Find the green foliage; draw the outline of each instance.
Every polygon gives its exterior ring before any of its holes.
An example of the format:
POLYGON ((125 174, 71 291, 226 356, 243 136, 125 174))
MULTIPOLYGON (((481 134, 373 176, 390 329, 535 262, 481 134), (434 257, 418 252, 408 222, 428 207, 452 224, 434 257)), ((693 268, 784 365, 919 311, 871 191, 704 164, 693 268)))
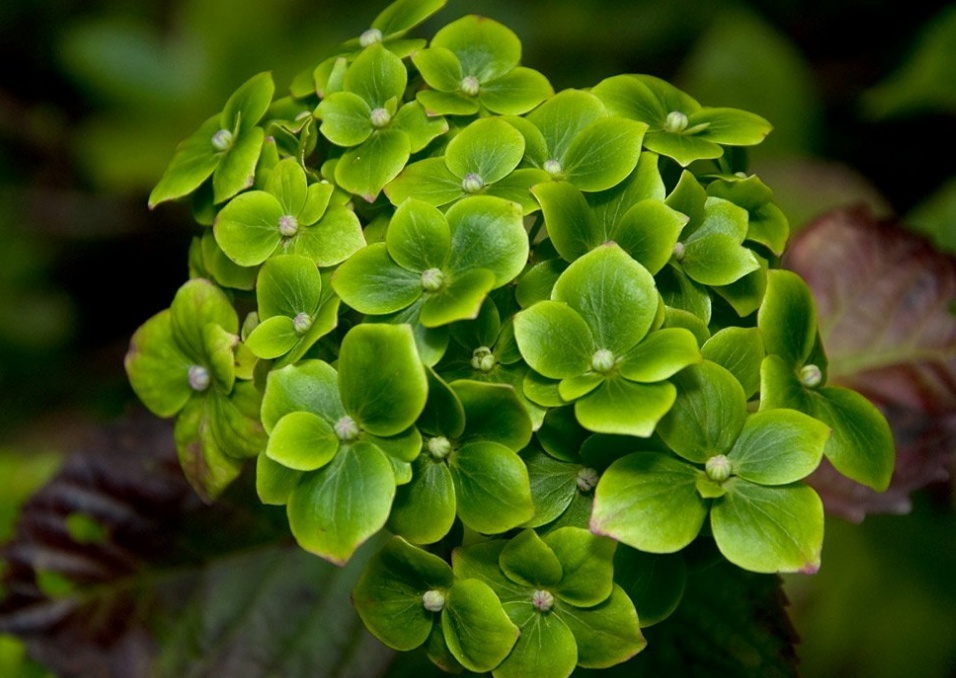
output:
POLYGON ((826 455, 841 474, 883 490, 893 469, 893 442, 881 413, 856 391, 825 384, 826 364, 812 296, 800 276, 780 268, 790 229, 769 188, 746 170, 744 148, 759 144, 772 129, 762 117, 739 109, 705 106, 667 82, 647 75, 613 75, 589 90, 553 91, 545 76, 522 65, 519 37, 492 19, 468 15, 439 30, 430 43, 403 37, 444 3, 405 0, 388 7, 362 36, 294 80, 288 96, 276 100, 268 73, 251 79, 176 152, 149 205, 194 195, 197 222, 209 226, 190 257, 194 278, 133 336, 126 363, 132 388, 156 415, 176 418, 176 442, 186 476, 206 500, 216 499, 254 456, 258 498, 282 507, 298 545, 340 566, 384 530, 394 535, 370 560, 353 591, 354 607, 375 636, 399 651, 421 648, 438 667, 511 677, 565 678, 577 669, 605 669, 628 661, 647 645, 640 627, 663 621, 677 609, 686 579, 682 551, 714 542, 720 558, 751 572, 813 572, 821 564, 823 503, 804 481, 826 455))

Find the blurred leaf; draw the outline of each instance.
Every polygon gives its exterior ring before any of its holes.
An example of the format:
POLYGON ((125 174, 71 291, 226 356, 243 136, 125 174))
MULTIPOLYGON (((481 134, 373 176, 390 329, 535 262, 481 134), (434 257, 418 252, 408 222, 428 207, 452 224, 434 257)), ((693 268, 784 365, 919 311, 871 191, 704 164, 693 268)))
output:
POLYGON ((956 113, 956 22, 956 5, 951 3, 925 24, 908 58, 885 80, 864 93, 862 101, 864 113, 870 118, 879 119, 930 112, 956 113))
POLYGON ((914 208, 902 219, 904 225, 917 231, 929 237, 937 248, 951 255, 956 254, 956 178, 951 178, 914 208))
POLYGON ((365 631, 349 603, 349 594, 367 550, 349 568, 339 569, 290 545, 283 511, 258 507, 249 484, 236 485, 217 505, 204 507, 182 476, 177 464, 169 424, 142 414, 112 425, 93 445, 72 455, 59 475, 31 499, 24 509, 15 538, 1 550, 8 566, 2 583, 9 594, 0 604, 0 632, 13 633, 26 641, 30 654, 58 673, 95 678, 191 678, 226 675, 237 678, 264 678, 280 671, 283 676, 377 676, 389 665, 392 655, 365 631), (96 521, 108 535, 105 542, 79 543, 71 539, 66 520, 80 511, 96 521), (45 595, 38 586, 40 567, 71 587, 58 599, 45 595))
POLYGON ((910 491, 946 477, 946 466, 956 443, 956 260, 934 251, 927 241, 889 222, 878 221, 861 208, 833 211, 797 235, 783 263, 801 275, 811 287, 817 304, 821 338, 828 354, 830 385, 853 388, 874 402, 887 417, 894 434, 897 450, 896 471, 889 490, 881 495, 839 476, 826 464, 808 480, 819 490, 829 511, 860 521, 867 512, 907 512, 910 491))

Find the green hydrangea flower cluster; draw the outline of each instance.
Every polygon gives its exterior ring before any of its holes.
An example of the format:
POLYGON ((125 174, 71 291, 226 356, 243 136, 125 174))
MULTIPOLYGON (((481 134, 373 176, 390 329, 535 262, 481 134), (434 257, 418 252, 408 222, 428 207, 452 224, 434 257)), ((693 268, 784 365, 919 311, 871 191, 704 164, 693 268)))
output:
POLYGON ((125 364, 135 394, 159 417, 176 417, 175 436, 184 472, 203 499, 213 501, 253 458, 261 502, 286 506, 290 529, 303 549, 342 564, 366 541, 384 531, 392 536, 368 564, 352 595, 358 612, 374 635, 398 650, 422 647, 439 666, 513 677, 566 678, 576 667, 601 668, 623 662, 645 646, 641 628, 673 611, 683 584, 669 573, 659 584, 620 570, 678 556, 693 542, 708 542, 739 567, 759 572, 812 572, 819 566, 823 534, 823 504, 805 479, 825 458, 847 477, 879 490, 888 485, 895 457, 890 432, 880 412, 856 392, 826 385, 826 358, 818 337, 813 297, 802 279, 779 266, 790 230, 769 189, 742 165, 743 148, 757 144, 772 130, 766 119, 738 109, 707 107, 655 76, 630 74, 610 77, 590 88, 555 92, 545 75, 521 65, 521 42, 511 30, 490 18, 465 16, 440 29, 429 42, 405 35, 444 5, 444 0, 398 0, 338 53, 296 78, 285 96, 277 97, 269 72, 251 78, 179 148, 150 197, 150 205, 188 198, 203 229, 189 253, 190 275, 168 309, 149 319, 133 336, 125 364))

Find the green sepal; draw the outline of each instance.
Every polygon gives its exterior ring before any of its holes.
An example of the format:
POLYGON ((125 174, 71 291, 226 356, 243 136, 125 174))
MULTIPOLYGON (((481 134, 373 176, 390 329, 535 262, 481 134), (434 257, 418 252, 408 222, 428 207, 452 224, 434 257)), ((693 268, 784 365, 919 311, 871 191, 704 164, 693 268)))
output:
POLYGON ((533 607, 530 602, 505 603, 504 607, 509 616, 520 628, 521 634, 511 653, 491 674, 496 678, 525 678, 532 676, 539 678, 567 678, 577 664, 578 658, 577 647, 573 633, 557 614, 541 613, 533 607))
POLYGON ((649 384, 641 384, 618 377, 605 380, 598 388, 574 403, 575 415, 582 426, 593 432, 629 435, 645 438, 652 434, 660 421, 674 404, 678 390, 668 381, 649 384))
POLYGON ((215 434, 210 420, 215 416, 210 410, 214 407, 212 398, 196 396, 188 400, 177 418, 173 432, 179 461, 187 480, 203 501, 211 503, 240 475, 244 461, 228 454, 223 450, 215 434))
POLYGON ((590 527, 595 534, 605 535, 634 548, 653 553, 671 553, 681 550, 697 537, 707 515, 709 504, 697 491, 696 480, 700 472, 690 464, 656 452, 640 452, 617 459, 603 474, 596 489, 590 527))
POLYGON ((365 432, 364 439, 376 445, 393 460, 405 463, 413 461, 419 456, 422 448, 422 437, 420 432, 415 426, 411 426, 397 434, 385 437, 375 435, 365 432))
POLYGON ((218 113, 205 121, 199 129, 179 144, 174 155, 160 180, 150 193, 148 204, 150 209, 163 202, 180 198, 196 191, 212 174, 221 161, 221 153, 216 151, 212 144, 213 136, 221 129, 218 113))
POLYGON ((393 313, 408 307, 422 296, 423 290, 420 272, 410 271, 397 265, 389 256, 386 243, 375 243, 360 250, 339 266, 332 275, 331 284, 344 303, 362 313, 378 315, 393 313))
POLYGON ((398 110, 391 123, 394 128, 403 132, 408 136, 410 145, 410 152, 414 154, 426 148, 432 141, 448 132, 449 128, 448 122, 442 117, 429 117, 420 103, 416 101, 412 101, 405 104, 398 110))
POLYGON ((390 221, 386 234, 386 243, 389 256, 400 266, 410 271, 422 271, 432 268, 441 268, 447 260, 451 249, 451 233, 445 216, 435 207, 421 200, 410 198, 401 202, 390 221))
POLYGON ((302 477, 302 472, 293 470, 272 460, 265 454, 260 454, 256 460, 256 486, 257 496, 264 505, 285 505, 293 489, 302 477))
POLYGON ((411 143, 407 134, 400 130, 387 128, 375 131, 363 144, 346 151, 335 165, 335 179, 337 184, 349 192, 358 195, 368 202, 374 202, 384 186, 394 179, 404 167, 410 156, 411 143))
POLYGON ((384 191, 393 205, 400 206, 411 199, 419 200, 436 207, 440 207, 463 197, 462 180, 447 168, 444 158, 427 158, 412 163, 405 167, 399 175, 385 186, 384 191))
POLYGON ((417 26, 444 7, 448 0, 394 0, 377 15, 371 26, 383 33, 383 40, 387 40, 403 35, 411 29, 417 26))
POLYGON ((322 121, 320 130, 327 139, 337 146, 348 147, 356 146, 367 140, 374 130, 371 120, 371 107, 363 98, 353 92, 341 91, 327 95, 316 109, 315 116, 322 121))
POLYGON ((357 442, 339 451, 330 463, 313 473, 306 475, 291 493, 287 506, 288 519, 293 535, 302 548, 338 565, 345 564, 358 547, 385 525, 395 492, 395 478, 390 462, 383 452, 369 443, 357 442))
POLYGON ((485 269, 473 269, 456 276, 439 291, 425 295, 420 314, 420 321, 425 327, 432 328, 462 320, 473 319, 478 315, 482 303, 495 284, 495 273, 485 269))
POLYGON ((411 329, 408 325, 362 324, 352 328, 342 340, 339 354, 338 375, 343 404, 362 429, 374 435, 386 437, 400 433, 414 424, 426 403, 428 385, 424 367, 418 355, 411 329))
POLYGON ((561 579, 553 589, 557 598, 566 604, 577 607, 591 607, 608 599, 612 592, 613 584, 613 557, 617 544, 614 540, 593 534, 589 530, 572 527, 562 527, 545 535, 543 540, 560 562, 562 574, 561 579))
POLYGON ((647 643, 640 629, 640 623, 635 605, 621 587, 615 584, 610 595, 598 605, 586 609, 561 605, 559 616, 572 632, 578 648, 577 665, 583 668, 597 669, 608 668, 628 660, 646 647, 647 643))
POLYGON ((300 471, 315 471, 328 463, 339 449, 339 441, 331 425, 323 418, 313 413, 300 411, 287 414, 275 424, 264 453, 274 461, 290 469, 300 471))
POLYGON ((728 453, 733 446, 747 418, 746 398, 742 387, 732 374, 715 363, 705 361, 700 364, 689 366, 673 378, 678 394, 673 406, 660 423, 657 431, 670 449, 689 461, 702 464, 713 455, 728 453))
POLYGON ((441 625, 448 648, 452 654, 467 670, 480 673, 494 669, 508 656, 520 634, 520 630, 509 618, 492 588, 486 583, 476 579, 466 579, 457 582, 450 588, 445 598, 445 605, 441 615, 441 625))
POLYGON ((573 89, 569 89, 560 92, 546 101, 527 116, 525 124, 518 119, 510 119, 529 140, 529 158, 540 168, 548 159, 557 160, 564 166, 568 154, 575 141, 590 125, 607 116, 607 110, 600 100, 589 92, 573 89))
POLYGON ((389 530, 415 544, 431 544, 443 538, 451 529, 456 516, 456 499, 453 479, 447 464, 433 460, 424 452, 413 462, 411 481, 398 487, 387 525, 389 530))
POLYGON ((266 432, 270 433, 281 418, 292 412, 301 411, 317 414, 331 422, 337 421, 346 414, 338 388, 338 376, 336 370, 322 360, 307 360, 299 363, 272 370, 268 374, 261 409, 261 420, 266 432))
POLYGON ((582 190, 591 192, 607 190, 624 180, 637 165, 647 124, 614 116, 596 120, 575 136, 563 158, 563 168, 564 178, 582 190))
POLYGON ((408 75, 404 64, 401 59, 379 43, 365 48, 350 65, 345 74, 343 83, 346 91, 353 92, 362 98, 371 108, 386 107, 393 115, 397 110, 389 105, 390 100, 401 98, 406 88, 408 75))
POLYGON ((475 173, 487 186, 504 178, 516 168, 524 155, 525 141, 520 132, 506 122, 497 118, 480 118, 464 128, 453 138, 449 141, 445 151, 445 161, 448 168, 458 179, 463 179, 469 174, 475 173))
POLYGON ((594 391, 605 380, 605 376, 599 373, 589 371, 583 374, 573 377, 562 379, 558 386, 558 391, 562 399, 568 402, 572 402, 594 391))
POLYGON ((805 414, 790 409, 773 409, 758 412, 749 416, 732 450, 727 454, 733 474, 753 483, 761 485, 783 485, 803 479, 816 469, 822 458, 824 448, 830 436, 830 430, 827 425, 805 414))
POLYGON ((496 21, 474 15, 468 15, 448 24, 437 32, 431 42, 431 46, 449 49, 460 61, 463 75, 476 77, 482 83, 502 76, 517 66, 520 60, 521 52, 520 41, 510 29, 496 21))
POLYGON ((428 379, 428 394, 425 407, 418 420, 417 425, 422 432, 428 435, 435 436, 440 435, 450 439, 458 439, 465 430, 465 410, 459 397, 449 384, 444 381, 433 369, 427 367, 426 372, 428 379))
POLYGON ((719 198, 708 198, 705 207, 704 218, 696 228, 683 239, 684 253, 680 263, 686 274, 701 284, 715 286, 729 285, 751 272, 759 269, 760 265, 752 251, 742 245, 746 233, 747 223, 747 212, 730 202, 719 198))
POLYGON ((580 425, 574 415, 572 406, 550 408, 545 417, 542 425, 537 432, 537 440, 548 453, 555 458, 564 461, 574 463, 580 463, 580 450, 585 441, 592 435, 580 425))
MULTIPOLYGON (((318 267, 330 267, 341 263, 366 245, 361 224, 355 212, 343 205, 333 204, 316 223, 301 228, 296 236, 282 243, 282 250, 289 254, 297 254, 310 258, 318 267)), ((315 186, 324 186, 321 184, 311 184, 310 191, 315 186)))
POLYGON ((238 265, 249 267, 261 264, 276 250, 282 238, 279 230, 280 218, 285 215, 281 205, 276 197, 264 191, 250 191, 234 198, 219 212, 214 223, 214 233, 217 242, 227 256, 238 265))
POLYGON ((167 309, 153 316, 134 332, 125 359, 125 369, 133 391, 149 410, 160 417, 171 417, 181 410, 195 392, 189 385, 189 368, 196 363, 190 359, 175 341, 171 319, 171 311, 167 309))
POLYGON ((561 379, 578 376, 590 369, 592 356, 595 349, 594 340, 590 329, 584 319, 566 303, 555 301, 542 301, 522 311, 515 316, 514 324, 515 336, 521 355, 532 369, 549 379, 561 379))
POLYGON ((543 452, 536 450, 523 456, 529 475, 530 485, 535 511, 533 517, 524 523, 522 527, 540 527, 553 521, 565 512, 578 491, 577 478, 581 465, 560 461, 543 452))
POLYGON ((571 262, 583 256, 607 240, 606 234, 601 230, 580 189, 567 181, 543 182, 530 190, 541 206, 550 239, 557 251, 564 260, 571 262))
POLYGON ((440 92, 454 92, 458 90, 463 76, 461 65, 455 53, 446 48, 433 46, 416 52, 412 56, 412 61, 427 85, 440 92))
POLYGON ((507 384, 488 383, 471 380, 456 380, 450 386, 461 403, 465 414, 465 426, 459 437, 459 442, 464 443, 476 440, 483 440, 498 443, 516 452, 521 450, 530 442, 532 435, 532 422, 524 406, 518 398, 513 387, 507 384))
POLYGON ((763 302, 758 312, 757 321, 767 355, 779 356, 792 368, 802 366, 812 351, 816 337, 817 327, 816 307, 809 287, 797 273, 782 269, 768 271, 767 287, 763 302))
POLYGON ((422 595, 431 590, 446 592, 455 583, 451 569, 441 558, 409 544, 401 537, 392 537, 366 564, 352 591, 352 600, 356 610, 368 630, 386 645, 400 651, 407 651, 422 646, 435 624, 437 615, 424 607, 422 595))
POLYGON ((712 301, 709 289, 687 276, 676 262, 672 261, 657 273, 655 278, 660 295, 667 307, 691 313, 706 325, 710 323, 712 315, 712 301))
POLYGON ((716 332, 701 345, 701 353, 706 360, 716 363, 730 372, 743 387, 745 395, 749 400, 760 388, 760 366, 764 357, 762 336, 758 328, 728 327, 716 332))
POLYGON ((691 364, 699 363, 702 359, 696 338, 689 330, 678 328, 665 328, 650 333, 646 338, 625 354, 618 366, 619 373, 628 380, 645 383, 651 383, 661 381, 670 377, 691 364))
POLYGON ((811 574, 819 570, 824 528, 823 504, 814 490, 803 483, 773 487, 763 487, 738 478, 727 483, 727 494, 715 501, 711 513, 711 526, 715 541, 722 554, 731 562, 745 569, 756 572, 799 572, 811 574))
POLYGON ((640 263, 652 274, 658 273, 671 258, 680 233, 688 220, 687 216, 657 199, 645 199, 631 206, 623 215, 613 231, 613 239, 632 257, 640 263))
POLYGON ((550 181, 550 175, 545 171, 533 168, 519 168, 486 189, 486 194, 517 203, 521 206, 523 214, 527 215, 539 210, 540 206, 530 190, 540 183, 550 181))
POLYGON ((644 628, 654 625, 667 618, 678 608, 684 592, 688 569, 683 554, 650 554, 619 544, 614 556, 615 584, 620 585, 635 607, 640 609, 640 626, 644 628))
POLYGON ((222 287, 245 290, 252 290, 256 287, 257 267, 244 267, 237 264, 225 254, 216 241, 212 230, 207 230, 202 236, 200 245, 201 251, 202 268, 198 274, 190 277, 210 277, 222 287))
POLYGON ((458 92, 444 92, 426 89, 416 93, 416 99, 423 107, 429 116, 449 115, 460 116, 469 116, 478 113, 480 107, 478 101, 458 92))
POLYGON ((177 291, 170 306, 172 331, 182 350, 195 360, 207 355, 207 326, 217 325, 230 334, 238 334, 238 315, 225 293, 210 281, 205 279, 192 279, 183 284, 177 291))
POLYGON ((452 205, 446 212, 452 238, 448 266, 449 271, 458 276, 474 269, 486 269, 495 274, 494 288, 498 288, 510 282, 519 275, 527 264, 529 251, 528 237, 524 227, 522 210, 517 204, 494 196, 469 196, 452 205))
POLYGON ((723 177, 708 184, 707 189, 708 195, 727 199, 745 209, 749 212, 747 240, 762 244, 779 257, 785 250, 790 231, 787 218, 779 207, 771 202, 773 196, 771 190, 756 176, 743 177, 723 177))
POLYGON ((500 533, 517 526, 531 518, 534 512, 527 469, 516 453, 503 445, 493 442, 480 441, 467 444, 450 454, 449 461, 454 481, 459 516, 464 524, 480 533, 491 534, 500 533))
POLYGON ((562 564, 555 553, 533 529, 525 529, 508 541, 502 550, 498 563, 505 575, 512 581, 523 586, 538 588, 550 588, 555 586, 561 581, 563 574, 562 564))
POLYGON ((230 199, 240 192, 254 186, 256 166, 262 150, 265 134, 261 128, 254 127, 247 130, 243 130, 237 137, 231 149, 224 154, 212 177, 214 204, 220 204, 230 199))
POLYGON ((366 316, 365 323, 371 323, 406 324, 411 326, 415 344, 423 363, 428 366, 435 366, 443 357, 448 347, 450 336, 447 326, 443 326, 431 328, 424 326, 420 321, 420 312, 425 297, 423 295, 406 308, 391 314, 376 316, 366 316))
POLYGON ((689 115, 689 128, 707 125, 698 134, 702 138, 724 145, 737 146, 749 146, 761 143, 773 128, 769 122, 760 116, 745 110, 723 107, 704 107, 689 115))
POLYGON ((518 66, 502 76, 482 84, 479 96, 482 105, 489 110, 502 115, 523 115, 554 94, 553 86, 542 73, 526 67, 518 66))

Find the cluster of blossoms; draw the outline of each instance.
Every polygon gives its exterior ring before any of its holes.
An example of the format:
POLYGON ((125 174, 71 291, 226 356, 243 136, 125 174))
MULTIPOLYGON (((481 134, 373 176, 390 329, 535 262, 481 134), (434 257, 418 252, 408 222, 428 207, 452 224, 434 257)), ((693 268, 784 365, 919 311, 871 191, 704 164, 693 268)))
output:
POLYGON ((270 73, 252 77, 178 149, 149 204, 188 198, 203 229, 189 252, 190 281, 133 336, 125 365, 136 394, 157 416, 176 417, 175 438, 184 471, 200 496, 213 501, 253 458, 260 501, 286 507, 291 532, 304 549, 339 564, 376 534, 391 535, 367 565, 352 598, 368 629, 393 648, 424 648, 439 666, 512 676, 566 677, 577 667, 602 668, 625 661, 645 647, 641 628, 666 617, 680 597, 681 585, 621 575, 656 558, 675 558, 694 541, 711 542, 727 560, 754 572, 813 571, 819 566, 824 521, 820 498, 803 480, 826 458, 845 476, 880 490, 888 485, 894 453, 886 422, 872 405, 852 390, 826 386, 826 360, 818 338, 813 298, 802 279, 779 266, 790 230, 761 179, 746 173, 737 149, 757 144, 771 131, 767 121, 743 110, 707 107, 657 77, 630 74, 555 93, 546 76, 521 64, 521 42, 508 28, 488 18, 468 15, 440 29, 429 42, 404 36, 445 4, 443 0, 400 0, 382 12, 367 32, 294 81, 287 95, 277 98, 270 73))

